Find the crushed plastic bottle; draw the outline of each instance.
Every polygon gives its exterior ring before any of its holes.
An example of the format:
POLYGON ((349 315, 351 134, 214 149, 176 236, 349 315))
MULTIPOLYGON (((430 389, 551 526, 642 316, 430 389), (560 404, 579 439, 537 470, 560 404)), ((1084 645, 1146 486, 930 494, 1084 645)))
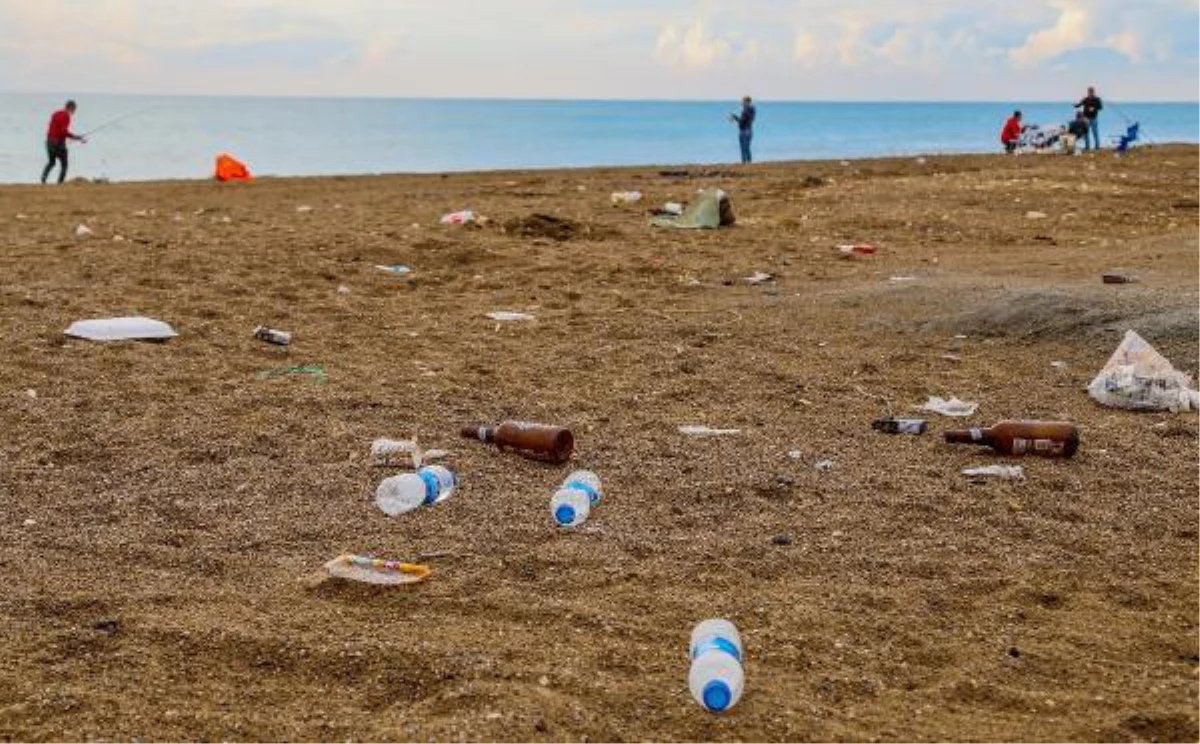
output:
POLYGON ((590 511, 601 499, 601 481, 595 473, 585 470, 579 470, 570 474, 553 496, 550 502, 551 516, 559 527, 573 527, 582 524, 590 516, 590 511))
POLYGON ((456 488, 457 480, 453 472, 441 465, 429 465, 421 468, 414 473, 406 473, 384 479, 377 488, 375 498, 376 505, 389 516, 396 516, 424 505, 434 505, 448 498, 456 488))
POLYGON ((743 649, 739 633, 730 621, 722 619, 708 619, 698 624, 692 631, 690 646, 691 667, 689 673, 689 686, 694 699, 711 712, 724 712, 732 708, 740 699, 744 688, 743 649))

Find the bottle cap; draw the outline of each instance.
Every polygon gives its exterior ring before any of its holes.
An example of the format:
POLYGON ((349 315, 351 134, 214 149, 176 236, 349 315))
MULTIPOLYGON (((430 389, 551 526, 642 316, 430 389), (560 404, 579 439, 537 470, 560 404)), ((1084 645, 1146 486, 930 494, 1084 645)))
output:
POLYGON ((732 701, 732 692, 726 682, 722 680, 713 680, 705 685, 702 696, 704 706, 709 710, 715 712, 723 712, 729 707, 732 701))
POLYGON ((575 522, 576 516, 576 510, 570 504, 561 504, 556 507, 554 514, 555 520, 559 526, 570 526, 575 522))

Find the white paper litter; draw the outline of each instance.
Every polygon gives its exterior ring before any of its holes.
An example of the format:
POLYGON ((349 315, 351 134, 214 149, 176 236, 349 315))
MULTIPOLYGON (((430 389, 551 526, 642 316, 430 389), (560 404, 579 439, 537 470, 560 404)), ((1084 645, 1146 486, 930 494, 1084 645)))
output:
POLYGON ((1115 352, 1088 387, 1089 396, 1101 404, 1110 407, 1135 410, 1168 410, 1172 412, 1185 411, 1200 405, 1200 395, 1191 386, 1191 376, 1175 370, 1171 363, 1134 331, 1129 329, 1115 352))
POLYGON ((94 319, 75 321, 64 331, 65 335, 96 341, 145 340, 155 340, 171 338, 178 335, 170 325, 162 321, 139 316, 127 317, 94 319))
POLYGON ((814 468, 821 472, 829 472, 834 466, 834 461, 828 459, 824 459, 815 463, 814 468))
POLYGON ((1024 479, 1024 475, 1022 466, 1001 465, 990 465, 963 469, 961 473, 966 476, 973 477, 994 477, 1007 480, 1020 479, 1024 479))
POLYGON ((411 273, 412 269, 406 265, 398 265, 374 265, 375 268, 386 272, 401 275, 411 273))
POLYGON ((505 311, 494 311, 486 314, 487 317, 493 320, 505 322, 512 321, 530 321, 535 320, 534 316, 525 313, 505 311))
POLYGON ((760 271, 757 271, 750 276, 744 278, 745 281, 750 284, 761 284, 774 278, 772 274, 760 271))
POLYGON ((1030 211, 1025 214, 1027 219, 1033 220, 1040 219, 1044 219, 1048 217, 1046 213, 1038 211, 1030 211))
POLYGON ((690 436, 713 436, 736 435, 741 433, 741 429, 716 429, 703 425, 680 425, 677 430, 682 434, 690 436))
POLYGON ((397 455, 408 455, 414 470, 419 469, 424 463, 445 457, 449 454, 447 451, 438 449, 422 450, 416 439, 410 440, 394 440, 380 437, 372 442, 370 452, 374 463, 378 465, 393 465, 397 455))
POLYGON ((85 237, 89 236, 93 234, 93 230, 86 225, 80 223, 75 230, 76 237, 85 237))
POLYGON ((300 205, 296 207, 296 212, 301 213, 313 212, 313 207, 308 205, 300 205))
POLYGON ((932 395, 927 402, 922 406, 921 410, 929 411, 952 417, 965 417, 974 414, 978 407, 978 403, 962 401, 955 397, 947 399, 932 395))
POLYGON ((384 561, 362 556, 344 554, 325 564, 324 569, 333 577, 373 584, 390 585, 417 583, 428 577, 429 571, 425 566, 389 561, 384 561))

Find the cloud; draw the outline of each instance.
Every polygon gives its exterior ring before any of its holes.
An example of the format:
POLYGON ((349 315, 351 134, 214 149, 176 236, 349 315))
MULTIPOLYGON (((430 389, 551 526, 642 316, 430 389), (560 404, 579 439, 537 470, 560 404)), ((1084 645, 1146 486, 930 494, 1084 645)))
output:
POLYGON ((703 70, 729 58, 733 51, 733 45, 729 39, 710 36, 703 19, 697 19, 690 26, 683 28, 668 24, 661 32, 656 43, 656 51, 658 58, 668 64, 703 70))
POLYGON ((1080 48, 1087 44, 1092 35, 1092 20, 1089 10, 1076 3, 1061 3, 1061 12, 1054 26, 1031 34, 1023 45, 1009 51, 1009 56, 1013 63, 1019 67, 1028 67, 1080 48))

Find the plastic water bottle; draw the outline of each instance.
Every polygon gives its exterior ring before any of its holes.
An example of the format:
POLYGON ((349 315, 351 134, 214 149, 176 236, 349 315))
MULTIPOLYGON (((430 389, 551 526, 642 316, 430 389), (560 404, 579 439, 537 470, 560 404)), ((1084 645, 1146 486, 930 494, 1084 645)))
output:
POLYGON ((711 712, 724 712, 736 705, 742 695, 744 684, 744 673, 742 665, 742 645, 739 633, 732 623, 723 619, 709 619, 698 624, 693 630, 690 644, 691 666, 689 674, 689 685, 693 698, 711 712))
POLYGON ((570 474, 551 499, 550 506, 551 514, 556 524, 561 527, 573 527, 583 523, 589 516, 591 507, 601 500, 601 483, 595 473, 585 470, 579 470, 570 474))
POLYGON ((395 516, 417 508, 423 505, 432 505, 440 502, 450 496, 457 484, 456 476, 445 467, 438 465, 424 466, 414 473, 406 473, 384 479, 377 488, 375 497, 376 505, 389 516, 395 516))

